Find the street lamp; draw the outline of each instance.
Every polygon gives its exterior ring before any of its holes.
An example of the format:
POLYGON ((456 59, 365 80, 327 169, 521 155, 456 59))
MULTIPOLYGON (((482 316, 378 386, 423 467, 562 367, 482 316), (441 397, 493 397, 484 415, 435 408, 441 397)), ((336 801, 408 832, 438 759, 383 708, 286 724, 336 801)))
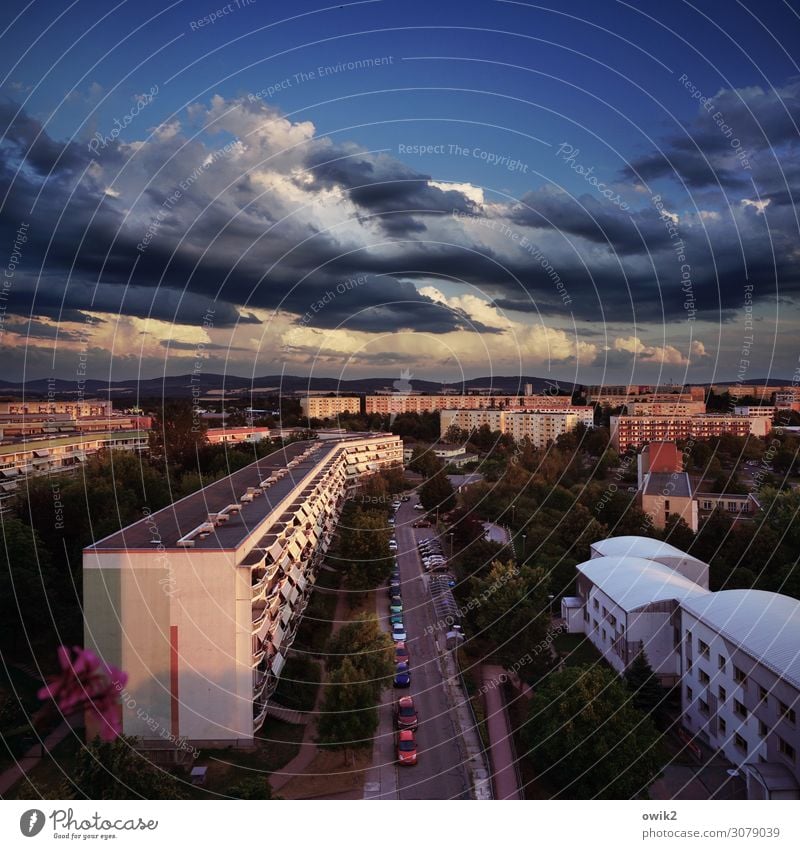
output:
POLYGON ((447 535, 449 536, 450 546, 450 558, 452 558, 454 549, 453 546, 453 539, 454 535, 452 531, 447 535))
POLYGON ((523 545, 523 559, 525 558, 526 554, 526 544, 527 534, 523 533, 522 535, 523 545))
POLYGON ((553 593, 548 595, 549 605, 549 612, 550 618, 553 618, 553 602, 555 597, 553 593))

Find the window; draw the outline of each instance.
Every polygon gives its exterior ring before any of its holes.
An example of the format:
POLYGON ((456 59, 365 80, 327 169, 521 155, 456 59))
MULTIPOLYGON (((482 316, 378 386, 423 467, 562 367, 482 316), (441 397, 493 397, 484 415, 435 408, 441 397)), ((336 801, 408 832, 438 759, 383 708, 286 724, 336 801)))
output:
POLYGON ((665 500, 664 504, 664 508, 666 512, 669 512, 670 507, 670 503, 669 500, 665 500))
POLYGON ((707 510, 711 510, 713 505, 711 501, 707 500, 703 500, 702 503, 702 509, 707 510))
POLYGON ((747 677, 743 670, 734 665, 734 680, 739 684, 745 686, 747 681, 747 677))
POLYGON ((707 716, 709 715, 709 706, 707 702, 700 698, 699 703, 699 709, 701 713, 707 716))
POLYGON ((744 704, 743 704, 736 699, 734 699, 734 712, 739 718, 746 719, 748 715, 748 711, 744 704))
POLYGON ((767 689, 760 685, 758 686, 759 693, 759 702, 766 702, 768 698, 768 693, 767 689))
POLYGON ((726 701, 727 697, 727 693, 724 687, 719 686, 718 693, 718 697, 720 702, 726 701))
POLYGON ((718 720, 718 729, 719 735, 725 735, 727 731, 727 727, 726 722, 723 718, 719 717, 718 720))
POLYGON ((778 748, 779 752, 794 762, 796 756, 794 747, 781 738, 779 736, 778 741, 778 748))
POLYGON ((700 640, 698 642, 698 651, 704 658, 709 659, 709 646, 704 641, 700 640))
POLYGON ((699 679, 702 684, 708 684, 710 680, 709 675, 703 669, 699 669, 698 674, 699 679))
POLYGON ((768 730, 767 726, 763 721, 759 720, 758 725, 758 731, 759 737, 764 738, 768 735, 768 730))
POLYGON ((723 672, 725 672, 726 668, 726 662, 725 658, 721 655, 718 655, 718 669, 723 672))
POLYGON ((687 701, 691 702, 693 699, 693 691, 691 687, 687 686, 686 689, 686 697, 687 701))
POLYGON ((735 744, 742 752, 747 753, 748 749, 748 745, 745 739, 739 734, 735 732, 734 736, 734 740, 735 744))
POLYGON ((593 601, 593 606, 595 610, 599 610, 599 604, 597 598, 594 598, 593 601))
POLYGON ((779 712, 783 718, 787 719, 791 724, 796 724, 796 715, 795 710, 779 700, 778 705, 779 712))
POLYGON ((736 502, 732 501, 728 501, 730 502, 727 502, 727 508, 729 512, 736 512, 737 510, 737 506, 736 502))

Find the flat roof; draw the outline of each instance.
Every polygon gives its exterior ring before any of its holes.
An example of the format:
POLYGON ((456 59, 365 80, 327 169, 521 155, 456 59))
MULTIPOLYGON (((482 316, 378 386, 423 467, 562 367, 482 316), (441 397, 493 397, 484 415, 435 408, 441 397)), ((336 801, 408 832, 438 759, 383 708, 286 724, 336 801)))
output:
POLYGON ((673 557, 697 562, 705 566, 709 565, 667 542, 646 537, 631 535, 624 535, 597 541, 591 544, 591 548, 604 556, 621 555, 632 556, 655 560, 661 557, 673 557))
POLYGON ((312 470, 333 454, 339 443, 321 443, 311 440, 292 443, 134 523, 86 548, 86 552, 134 549, 154 550, 157 542, 169 549, 186 551, 236 549, 312 470), (196 536, 193 547, 187 549, 177 546, 177 541, 205 522, 209 514, 219 512, 232 503, 239 505, 240 511, 218 526, 204 540, 196 536), (279 480, 250 502, 243 503, 239 500, 249 487, 257 488, 260 482, 282 468, 312 445, 319 446, 319 450, 313 455, 292 468, 279 480))
POLYGON ((692 498, 691 484, 688 474, 684 472, 649 472, 646 478, 643 494, 649 496, 662 496, 667 499, 673 497, 692 498))
POLYGON ((787 596, 762 590, 745 589, 719 591, 702 598, 688 599, 681 604, 688 612, 705 623, 768 668, 800 689, 800 601, 787 596))

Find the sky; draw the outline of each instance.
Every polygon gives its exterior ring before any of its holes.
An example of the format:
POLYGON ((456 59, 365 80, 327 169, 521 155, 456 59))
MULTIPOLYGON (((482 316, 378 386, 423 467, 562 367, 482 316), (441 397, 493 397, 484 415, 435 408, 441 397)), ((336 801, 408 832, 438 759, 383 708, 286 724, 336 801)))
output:
POLYGON ((532 375, 581 383, 663 383, 792 379, 799 374, 800 221, 794 202, 800 186, 800 4, 774 0, 573 1, 559 2, 370 0, 352 3, 195 2, 6 1, 0 14, 0 334, 5 380, 84 376, 111 380, 204 372, 257 376, 283 373, 349 379, 380 376, 448 381, 490 375, 532 375))

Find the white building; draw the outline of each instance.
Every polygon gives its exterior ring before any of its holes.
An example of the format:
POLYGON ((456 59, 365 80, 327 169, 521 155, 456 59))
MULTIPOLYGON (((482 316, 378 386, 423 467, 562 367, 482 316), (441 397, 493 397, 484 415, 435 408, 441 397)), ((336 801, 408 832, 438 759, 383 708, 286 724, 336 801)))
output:
POLYGON ((130 676, 122 700, 123 733, 169 746, 184 738, 210 745, 249 743, 266 718, 267 708, 312 589, 320 560, 328 547, 346 495, 362 476, 402 461, 402 442, 392 434, 359 435, 346 439, 291 444, 86 548, 83 558, 85 645, 130 676))
POLYGON ((800 728, 797 717, 800 707, 800 602, 786 596, 758 590, 727 590, 685 600, 682 605, 682 660, 684 669, 681 696, 685 727, 710 746, 721 750, 729 760, 746 773, 750 798, 797 798, 800 784, 800 728))
POLYGON ((535 411, 536 412, 518 411, 506 413, 505 432, 509 434, 516 443, 527 439, 536 447, 545 447, 563 434, 575 431, 580 423, 587 427, 592 427, 594 414, 592 407, 571 407, 567 410, 535 411))
POLYGON ((320 396, 310 396, 301 398, 300 404, 303 415, 310 419, 321 419, 330 418, 347 413, 358 414, 360 410, 360 398, 356 396, 338 396, 334 397, 320 396))
POLYGON ((664 542, 637 537, 622 537, 595 542, 591 547, 592 559, 578 566, 578 596, 561 599, 561 614, 570 632, 583 632, 606 660, 621 676, 642 648, 662 684, 681 686, 682 724, 693 738, 720 752, 745 774, 750 799, 800 799, 800 728, 797 717, 800 706, 800 602, 787 596, 756 590, 707 591, 708 565, 664 542))
POLYGON ((627 555, 598 557, 578 565, 578 595, 582 599, 584 632, 609 664, 622 675, 640 651, 644 650, 652 668, 663 684, 672 685, 680 681, 680 623, 679 602, 687 598, 706 595, 709 591, 676 571, 653 560, 627 555))

